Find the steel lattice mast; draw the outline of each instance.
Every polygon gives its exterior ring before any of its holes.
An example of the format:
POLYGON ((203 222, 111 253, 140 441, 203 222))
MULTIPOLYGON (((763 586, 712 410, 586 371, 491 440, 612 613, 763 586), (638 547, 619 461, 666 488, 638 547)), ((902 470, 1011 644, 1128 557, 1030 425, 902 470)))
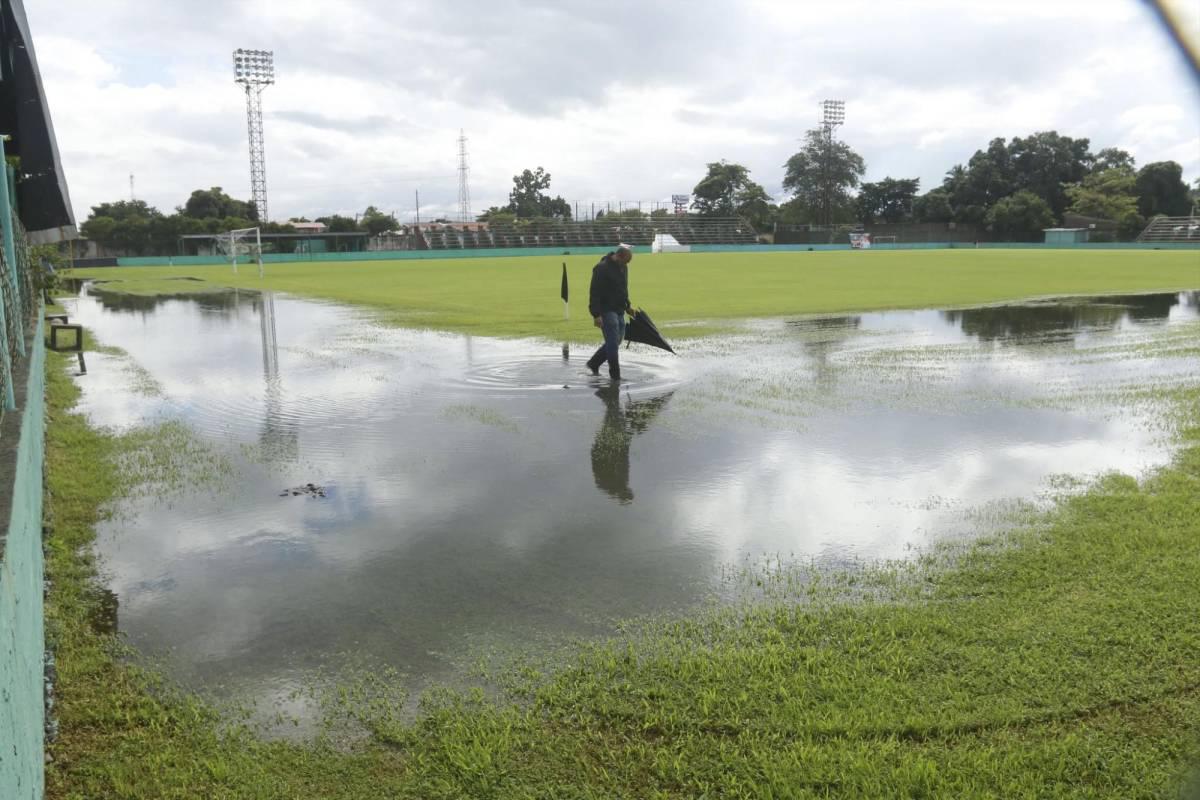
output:
POLYGON ((235 82, 243 85, 246 95, 252 201, 257 209, 259 222, 264 223, 268 221, 268 212, 261 94, 266 87, 274 83, 273 51, 238 49, 233 52, 235 76, 235 82))
POLYGON ((823 100, 822 105, 822 120, 821 124, 825 139, 824 146, 822 200, 822 222, 827 226, 831 226, 833 217, 832 200, 832 167, 831 162, 833 155, 834 135, 836 128, 845 123, 845 102, 840 100, 823 100))
POLYGON ((460 128, 460 136, 458 140, 459 150, 459 164, 458 168, 459 174, 459 189, 458 198, 460 222, 473 222, 469 186, 469 170, 466 146, 467 141, 464 131, 460 128))

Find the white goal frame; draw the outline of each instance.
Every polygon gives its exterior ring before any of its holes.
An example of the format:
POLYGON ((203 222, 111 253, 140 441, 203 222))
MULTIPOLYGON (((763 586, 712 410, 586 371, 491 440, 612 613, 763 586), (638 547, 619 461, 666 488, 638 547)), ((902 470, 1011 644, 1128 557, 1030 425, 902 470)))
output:
POLYGON ((237 229, 213 236, 216 249, 231 260, 234 274, 238 274, 238 255, 240 250, 244 250, 247 256, 253 257, 257 261, 259 277, 264 277, 264 269, 262 257, 261 230, 258 226, 253 228, 237 229))
POLYGON ((872 245, 887 244, 894 244, 898 243, 898 235, 872 235, 872 245))

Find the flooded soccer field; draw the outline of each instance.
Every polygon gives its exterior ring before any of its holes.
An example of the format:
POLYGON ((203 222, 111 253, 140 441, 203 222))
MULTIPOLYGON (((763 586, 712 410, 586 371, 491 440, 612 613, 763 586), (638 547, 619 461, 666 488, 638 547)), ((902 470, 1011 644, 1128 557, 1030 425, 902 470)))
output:
POLYGON ((134 493, 99 530, 98 548, 120 631, 185 685, 223 690, 256 701, 282 697, 349 652, 394 669, 416 687, 460 678, 480 651, 529 650, 573 636, 604 635, 618 618, 682 610, 735 593, 740 568, 767 559, 841 566, 865 560, 903 558, 940 540, 978 532, 981 509, 1037 498, 1065 476, 1088 477, 1114 470, 1139 475, 1170 460, 1160 406, 1145 397, 1195 378, 1193 360, 1162 357, 1174 347, 1194 347, 1200 293, 1069 299, 993 307, 754 321, 734 335, 678 342, 679 357, 637 346, 623 352, 626 382, 616 386, 583 370, 590 349, 536 340, 504 340, 384 327, 354 308, 250 291, 148 298, 86 288, 67 307, 109 349, 90 355, 81 408, 93 423, 122 430, 163 422, 183 430, 194 464, 160 491, 134 493))

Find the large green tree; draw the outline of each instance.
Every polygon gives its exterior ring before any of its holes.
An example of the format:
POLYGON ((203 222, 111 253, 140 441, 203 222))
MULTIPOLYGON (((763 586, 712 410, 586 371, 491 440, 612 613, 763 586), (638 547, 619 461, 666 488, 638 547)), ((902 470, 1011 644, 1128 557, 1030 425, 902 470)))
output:
POLYGON ((1132 171, 1137 167, 1134 157, 1123 149, 1110 147, 1101 149, 1096 155, 1094 163, 1092 167, 1093 171, 1101 171, 1122 168, 1132 171))
POLYGON ((121 200, 116 202, 101 203, 92 207, 89 217, 79 226, 83 236, 107 248, 137 255, 145 254, 153 249, 153 229, 162 222, 163 216, 159 210, 140 200, 121 200))
POLYGON ((869 224, 880 221, 888 223, 898 223, 909 217, 913 210, 914 200, 919 187, 919 179, 897 179, 887 177, 877 182, 862 183, 856 201, 856 206, 860 221, 869 224))
POLYGON ((194 190, 180 211, 188 216, 200 219, 210 219, 231 217, 245 219, 257 223, 258 219, 257 210, 253 203, 235 199, 225 193, 221 187, 213 187, 206 190, 194 190))
POLYGON ((989 207, 999 200, 1012 194, 1017 188, 1015 172, 1008 146, 1002 136, 992 140, 986 149, 976 151, 966 166, 957 165, 947 173, 943 185, 955 214, 955 221, 979 224, 983 221, 989 207))
MULTIPOLYGON (((942 189, 947 193, 957 221, 979 224, 985 220, 989 210, 1000 200, 1022 190, 1030 191, 1042 199, 1050 208, 1056 219, 1060 218, 1069 203, 1064 186, 1080 182, 1093 167, 1097 158, 1089 152, 1089 139, 1063 136, 1054 131, 1045 131, 1007 141, 1002 137, 993 138, 985 150, 976 151, 966 166, 958 165, 947 173, 942 189)), ((1106 152, 1105 163, 1120 162, 1127 154, 1111 148, 1106 152)))
POLYGON ((329 233, 352 233, 359 232, 359 227, 358 223, 354 218, 337 214, 333 214, 319 217, 314 220, 325 224, 329 233))
POLYGON ((1191 202, 1187 185, 1182 179, 1182 167, 1175 161, 1164 161, 1145 164, 1137 173, 1135 186, 1138 197, 1138 210, 1144 217, 1149 218, 1157 215, 1176 216, 1186 215, 1190 212, 1191 202))
POLYGON ((750 178, 750 170, 743 165, 723 160, 707 164, 707 173, 694 188, 692 208, 703 216, 718 217, 740 216, 746 218, 756 227, 766 226, 772 212, 771 199, 762 186, 750 178))
POLYGON ((546 218, 570 220, 572 215, 569 204, 560 196, 551 197, 548 192, 551 182, 551 175, 540 166, 533 170, 526 169, 521 173, 513 177, 513 188, 510 192, 508 210, 512 212, 519 218, 546 218))
POLYGON ((1137 234, 1144 225, 1144 219, 1138 210, 1138 199, 1136 193, 1136 176, 1131 166, 1120 166, 1092 172, 1078 184, 1067 187, 1065 191, 1070 202, 1068 210, 1076 214, 1116 221, 1118 228, 1118 237, 1128 238, 1137 234))
POLYGON ((1042 198, 1028 190, 1022 190, 996 202, 988 211, 985 220, 999 237, 1012 241, 1036 241, 1042 239, 1043 229, 1053 225, 1055 219, 1052 209, 1042 198))
POLYGON ((849 221, 853 214, 852 191, 857 187, 865 169, 864 160, 850 146, 829 136, 821 129, 813 129, 806 132, 801 150, 789 158, 785 165, 784 189, 793 195, 793 199, 808 209, 809 215, 826 224, 849 221))
POLYGON ((399 229, 399 224, 394 215, 385 214, 374 206, 370 205, 365 209, 358 222, 360 228, 373 236, 377 236, 383 233, 399 229))
POLYGON ((1009 148, 1017 188, 1031 191, 1046 202, 1056 219, 1061 217, 1068 204, 1065 186, 1080 182, 1092 168, 1095 158, 1090 152, 1088 139, 1063 136, 1054 131, 1038 132, 1023 138, 1013 138, 1009 148))
POLYGON ((916 222, 933 223, 940 223, 952 221, 954 217, 949 195, 943 188, 937 188, 914 198, 913 203, 913 216, 916 222))

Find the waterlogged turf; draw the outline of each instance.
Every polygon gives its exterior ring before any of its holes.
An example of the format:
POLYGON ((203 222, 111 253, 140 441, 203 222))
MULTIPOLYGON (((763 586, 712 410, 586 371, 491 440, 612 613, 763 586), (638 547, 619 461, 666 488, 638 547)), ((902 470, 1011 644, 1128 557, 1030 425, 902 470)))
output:
POLYGON ((52 383, 51 496, 85 542, 90 493, 123 496, 98 531, 104 585, 117 594, 117 626, 176 682, 281 711, 311 737, 347 713, 367 735, 350 748, 260 742, 237 730, 225 740, 194 699, 145 694, 143 679, 111 664, 80 633, 62 681, 64 738, 51 779, 61 796, 498 797, 1159 796, 1183 782, 1200 705, 1194 660, 1200 607, 1188 586, 1197 564, 1196 348, 1200 299, 1192 293, 761 322, 735 336, 684 341, 679 359, 640 348, 627 352, 625 387, 581 375, 586 347, 393 330, 343 307, 241 293, 192 299, 83 296, 69 308, 109 350, 91 355, 79 410, 118 433, 102 436, 61 411, 70 398, 60 372, 52 383), (65 450, 125 465, 122 481, 155 476, 153 492, 73 481, 65 450), (416 714, 413 694, 430 683, 473 684, 475 660, 498 651, 500 664, 524 651, 526 668, 493 667, 488 695, 433 693, 416 714), (614 617, 664 612, 607 640, 614 617), (280 489, 314 481, 327 497, 279 497, 280 489), (580 649, 563 644, 574 633, 601 639, 580 649))
MULTIPOLYGON (((955 250, 931 251, 736 253, 637 255, 631 267, 631 296, 676 338, 698 336, 727 328, 731 321, 747 318, 905 308, 948 308, 1048 296, 1187 290, 1200 285, 1200 251, 1092 250, 955 250)), ((235 276, 229 266, 108 268, 76 271, 79 276, 122 282, 122 290, 146 294, 210 291, 221 286, 268 289, 370 307, 389 323, 491 336, 535 337, 582 342, 595 338, 587 308, 588 281, 597 256, 548 256, 503 258, 268 264, 264 280, 245 266, 235 276), (571 320, 564 323, 560 292, 562 263, 569 269, 571 320)))

